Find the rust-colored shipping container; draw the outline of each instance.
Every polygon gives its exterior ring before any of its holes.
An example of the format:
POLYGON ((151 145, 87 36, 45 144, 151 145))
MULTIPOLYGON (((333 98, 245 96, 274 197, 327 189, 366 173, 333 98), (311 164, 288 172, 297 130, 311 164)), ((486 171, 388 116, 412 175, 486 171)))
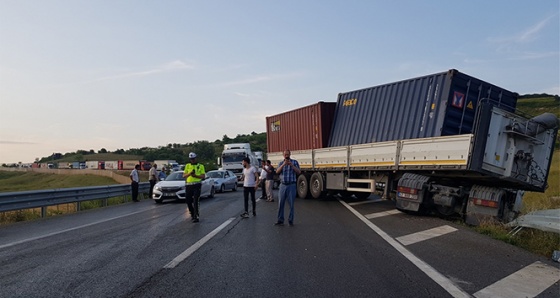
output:
POLYGON ((332 123, 336 106, 336 102, 321 102, 272 116, 266 117, 267 133, 267 152, 280 152, 286 149, 292 150, 301 150, 323 148, 328 146, 328 140, 331 130, 332 123))

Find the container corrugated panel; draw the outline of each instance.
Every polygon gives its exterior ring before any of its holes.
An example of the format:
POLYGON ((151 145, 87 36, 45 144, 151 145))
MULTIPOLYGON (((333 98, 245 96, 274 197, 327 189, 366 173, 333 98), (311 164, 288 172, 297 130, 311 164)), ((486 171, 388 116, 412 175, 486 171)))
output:
POLYGON ((335 114, 334 124, 331 133, 329 143, 329 147, 398 140, 463 134, 472 133, 475 115, 477 106, 482 99, 488 99, 504 109, 513 112, 516 106, 518 94, 514 93, 481 80, 452 69, 449 71, 339 94, 335 114))
POLYGON ((267 152, 281 152, 287 149, 292 150, 305 150, 310 149, 323 148, 327 146, 333 119, 334 113, 336 106, 336 102, 318 102, 318 103, 293 110, 277 115, 266 117, 267 133, 267 152))

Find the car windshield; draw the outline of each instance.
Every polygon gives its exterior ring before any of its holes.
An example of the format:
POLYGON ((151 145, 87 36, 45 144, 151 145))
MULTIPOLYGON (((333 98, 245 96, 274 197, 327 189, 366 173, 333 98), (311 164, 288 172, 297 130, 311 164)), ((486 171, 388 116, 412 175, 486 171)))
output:
POLYGON ((184 178, 183 177, 183 172, 173 172, 164 180, 167 181, 183 181, 186 179, 184 178))
POLYGON ((224 172, 216 171, 211 171, 207 173, 206 172, 206 176, 210 178, 223 178, 224 176, 224 172))
POLYGON ((231 154, 223 154, 223 162, 230 163, 241 162, 245 156, 243 153, 233 153, 231 154))

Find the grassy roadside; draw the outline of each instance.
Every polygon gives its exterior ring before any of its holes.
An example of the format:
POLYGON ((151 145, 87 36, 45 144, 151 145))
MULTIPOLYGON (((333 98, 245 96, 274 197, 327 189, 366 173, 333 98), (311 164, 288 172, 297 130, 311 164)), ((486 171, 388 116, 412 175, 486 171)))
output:
MULTIPOLYGON (((526 228, 512 237, 509 233, 511 229, 506 227, 502 224, 492 223, 486 223, 474 228, 474 229, 481 233, 506 242, 523 248, 534 253, 548 257, 551 257, 554 250, 560 250, 560 236, 559 234, 526 228)), ((553 155, 551 167, 548 180, 548 187, 544 193, 532 192, 525 192, 523 199, 523 207, 521 215, 529 213, 536 210, 560 209, 560 150, 555 150, 553 155)))
MULTIPOLYGON (((0 171, 0 192, 10 192, 65 188, 78 187, 101 186, 118 184, 116 181, 108 177, 92 175, 64 175, 50 174, 31 172, 16 172, 0 171)), ((41 208, 36 208, 5 212, 0 212, 0 225, 21 221, 37 219, 41 217, 41 208)), ((47 209, 47 217, 70 213, 77 212, 77 203, 69 203, 60 205, 50 206, 47 209)), ((81 202, 80 210, 84 210, 98 208, 103 206, 103 199, 81 202)), ((108 199, 107 205, 115 205, 123 203, 127 201, 122 197, 118 197, 108 199)), ((147 173, 141 173, 141 181, 147 181, 147 173)), ((128 176, 128 172, 117 174, 128 176)))

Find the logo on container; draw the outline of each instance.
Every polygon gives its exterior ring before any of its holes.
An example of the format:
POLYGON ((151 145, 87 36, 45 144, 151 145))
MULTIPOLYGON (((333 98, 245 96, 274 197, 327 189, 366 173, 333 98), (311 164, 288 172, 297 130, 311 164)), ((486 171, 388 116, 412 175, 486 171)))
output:
POLYGON ((357 99, 355 98, 351 99, 348 99, 344 100, 343 104, 341 105, 345 106, 349 106, 356 105, 357 103, 357 99))
POLYGON ((281 130, 280 121, 281 120, 277 120, 277 121, 272 122, 270 126, 272 132, 276 132, 281 130))

